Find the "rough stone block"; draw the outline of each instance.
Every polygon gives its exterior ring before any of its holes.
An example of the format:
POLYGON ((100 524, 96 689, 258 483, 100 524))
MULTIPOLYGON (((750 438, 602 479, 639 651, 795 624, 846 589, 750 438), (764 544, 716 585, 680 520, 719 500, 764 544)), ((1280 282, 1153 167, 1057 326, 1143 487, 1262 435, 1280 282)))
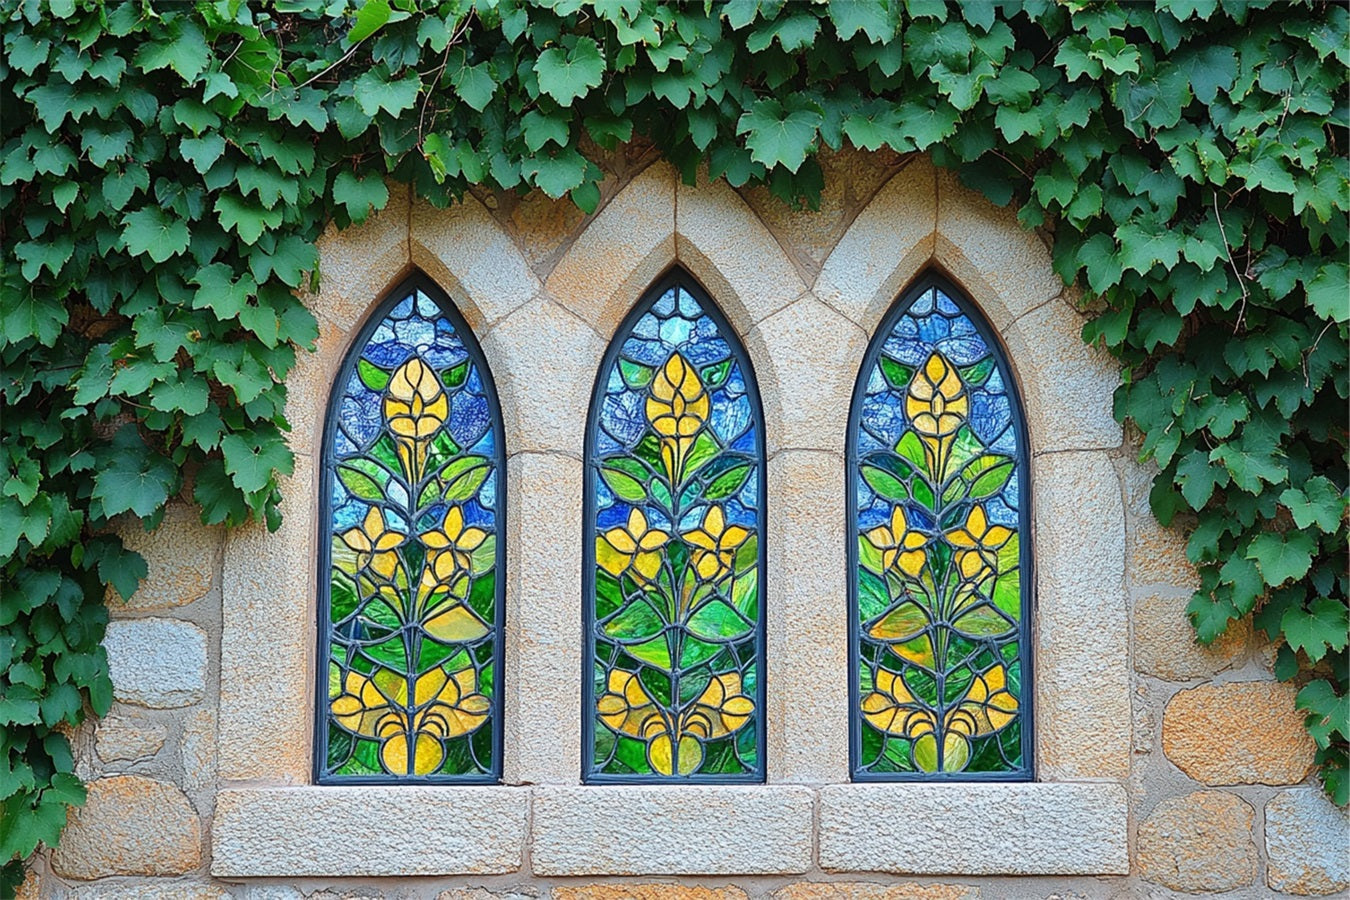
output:
POLYGON ((310 309, 346 331, 351 331, 359 325, 372 307, 411 267, 409 251, 409 187, 391 181, 387 183, 390 198, 385 208, 361 225, 340 230, 331 224, 318 241, 321 286, 319 295, 304 298, 310 309))
POLYGON ((711 875, 804 873, 811 865, 813 793, 805 788, 782 786, 606 786, 536 788, 533 812, 532 870, 539 875, 711 875))
POLYGON ((174 708, 196 703, 204 697, 206 674, 206 633, 193 624, 172 619, 145 618, 112 621, 108 626, 105 641, 115 699, 123 702, 153 708, 174 708))
POLYGON ((174 786, 139 776, 117 776, 91 781, 85 806, 71 809, 67 826, 51 859, 53 870, 64 877, 87 880, 114 875, 179 875, 195 869, 201 862, 201 836, 199 819, 184 795, 174 786))
POLYGON ((1159 803, 1139 828, 1137 860, 1143 878, 1179 891, 1198 892, 1226 891, 1251 884, 1255 879, 1258 862, 1257 848, 1252 838, 1253 809, 1239 797, 1219 791, 1198 791, 1181 797, 1170 797, 1159 803))
POLYGON ((771 895, 772 900, 978 900, 981 891, 978 887, 958 884, 881 884, 858 882, 799 882, 779 889, 771 895))
POLYGON ((1267 883, 1271 889, 1298 895, 1326 895, 1350 889, 1350 821, 1345 810, 1337 808, 1317 787, 1283 791, 1267 802, 1265 809, 1265 842, 1268 860, 1267 883))
POLYGON ((221 528, 202 525, 196 511, 182 504, 173 503, 167 507, 163 521, 158 529, 148 533, 136 522, 120 522, 116 532, 127 548, 141 554, 147 563, 148 574, 130 599, 124 602, 110 585, 107 589, 109 608, 115 614, 127 609, 137 611, 182 606, 204 597, 211 587, 215 568, 218 564, 224 533, 221 528))
POLYGON ((551 900, 747 900, 747 892, 735 887, 709 887, 689 885, 657 883, 637 884, 594 884, 579 886, 554 886, 550 893, 551 900))
POLYGON ((505 873, 520 869, 529 809, 529 790, 504 787, 471 787, 364 786, 231 790, 219 792, 212 831, 212 874, 219 878, 320 876, 329 877, 420 876, 505 873))
POLYGON ((1128 618, 1124 584, 1124 533, 1121 495, 1115 470, 1105 452, 1048 453, 1035 459, 1032 473, 1038 601, 1035 684, 1039 703, 1036 722, 1040 777, 1055 779, 1126 777, 1129 773, 1131 725, 1128 618))
POLYGON ((161 749, 167 737, 166 726, 129 712, 113 712, 98 723, 95 734, 97 752, 100 759, 105 762, 126 761, 151 758, 161 749))
POLYGON ((1126 874, 1129 870, 1127 825, 1128 803, 1124 788, 1113 784, 970 783, 830 785, 820 791, 819 850, 820 866, 827 871, 882 872, 917 875, 1077 875, 1126 874), (991 823, 997 823, 997 839, 991 839, 991 823))
POLYGON ((59 895, 63 900, 219 900, 231 896, 221 885, 186 879, 159 879, 152 881, 131 882, 123 881, 108 883, 104 882, 80 886, 59 895))
POLYGON ((198 709, 189 714, 183 724, 179 749, 184 788, 190 791, 202 791, 214 786, 216 767, 216 729, 215 712, 211 709, 198 709))
POLYGON ((1249 619, 1233 623, 1228 632, 1208 646, 1198 644, 1186 611, 1187 601, 1185 597, 1150 596, 1136 603, 1133 613, 1134 629, 1134 660, 1136 670, 1170 681, 1183 681, 1211 676, 1236 664, 1244 657, 1251 630, 1249 619))
POLYGON ((1209 785, 1255 784, 1260 783, 1276 785, 1294 784, 1304 779, 1313 766, 1315 746, 1302 724, 1304 715, 1295 708, 1295 689, 1291 685, 1272 682, 1241 682, 1203 686, 1177 693, 1166 706, 1163 723, 1163 749, 1168 758, 1191 778, 1209 785))

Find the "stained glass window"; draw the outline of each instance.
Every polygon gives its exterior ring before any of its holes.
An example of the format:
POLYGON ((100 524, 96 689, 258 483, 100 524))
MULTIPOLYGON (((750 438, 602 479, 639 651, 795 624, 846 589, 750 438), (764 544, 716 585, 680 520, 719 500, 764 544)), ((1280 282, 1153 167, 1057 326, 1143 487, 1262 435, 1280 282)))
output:
POLYGON ((620 327, 600 371, 590 414, 587 443, 586 523, 589 560, 585 570, 587 658, 583 770, 588 781, 762 781, 764 772, 762 581, 765 483, 762 414, 750 362, 721 313, 688 276, 678 270, 655 286, 620 327))
POLYGON ((867 354, 854 395, 848 446, 852 639, 851 752, 854 780, 980 779, 1025 780, 1032 776, 1028 619, 1030 610, 1028 499, 1025 427, 1015 384, 995 336, 974 306, 947 283, 930 278, 902 298, 884 320, 867 354))
POLYGON ((330 406, 324 455, 320 585, 320 651, 316 775, 324 784, 364 781, 491 782, 499 779, 501 763, 501 649, 504 548, 498 541, 504 495, 500 414, 490 375, 471 333, 445 294, 420 277, 395 290, 362 330, 341 371, 330 406))

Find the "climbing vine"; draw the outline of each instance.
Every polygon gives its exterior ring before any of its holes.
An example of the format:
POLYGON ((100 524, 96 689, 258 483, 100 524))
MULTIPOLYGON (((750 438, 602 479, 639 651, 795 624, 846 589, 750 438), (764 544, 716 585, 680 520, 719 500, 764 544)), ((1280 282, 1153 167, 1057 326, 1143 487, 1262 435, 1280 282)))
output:
POLYGON ((1083 336, 1110 349, 1125 365, 1115 413, 1135 426, 1158 469, 1151 500, 1159 519, 1185 528, 1203 583, 1189 607, 1200 639, 1209 642, 1244 615, 1279 643, 1276 674, 1296 681, 1330 794, 1347 802, 1347 330, 1347 115, 1350 12, 1336 2, 1176 0, 1154 4, 1034 0, 837 0, 833 2, 600 0, 281 0, 265 5, 232 0, 0 0, 4 53, 0 66, 0 404, 0 859, 11 884, 38 843, 55 844, 69 807, 84 799, 63 730, 112 702, 103 638, 105 585, 128 597, 146 569, 107 529, 111 517, 127 514, 155 527, 171 497, 192 497, 207 523, 278 522, 278 476, 289 472, 284 378, 317 329, 296 294, 318 283, 315 240, 326 223, 357 224, 387 203, 389 182, 406 182, 434 204, 449 205, 469 186, 541 191, 591 212, 600 200, 597 152, 640 137, 651 141, 690 178, 701 165, 736 186, 762 182, 786 202, 814 204, 824 181, 814 156, 821 146, 927 152, 1030 225, 1052 228, 1057 271, 1084 287, 1095 316, 1083 336))

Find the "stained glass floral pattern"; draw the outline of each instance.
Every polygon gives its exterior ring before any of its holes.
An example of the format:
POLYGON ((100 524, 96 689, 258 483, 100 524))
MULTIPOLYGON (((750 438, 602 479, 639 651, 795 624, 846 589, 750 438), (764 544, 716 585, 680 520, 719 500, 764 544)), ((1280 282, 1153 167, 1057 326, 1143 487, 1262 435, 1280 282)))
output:
POLYGON ((320 782, 367 780, 495 781, 500 771, 501 550, 497 541, 501 487, 501 430, 495 394, 473 338, 447 301, 433 299, 430 285, 413 285, 397 291, 362 334, 336 388, 325 461, 328 531, 321 624, 322 671, 316 765, 320 782))
POLYGON ((910 295, 887 319, 866 361, 855 396, 849 453, 852 490, 854 643, 852 741, 854 777, 861 779, 1031 777, 1030 726, 1028 719, 1028 595, 1022 549, 1026 533, 1024 427, 1010 372, 977 313, 951 289, 931 285, 910 295))
POLYGON ((763 778, 763 720, 761 596, 763 509, 762 417, 750 366, 721 315, 700 292, 678 274, 657 287, 620 330, 602 371, 592 409, 588 441, 587 510, 591 556, 587 577, 587 641, 594 681, 587 685, 585 767, 588 780, 676 780, 757 781, 763 778))

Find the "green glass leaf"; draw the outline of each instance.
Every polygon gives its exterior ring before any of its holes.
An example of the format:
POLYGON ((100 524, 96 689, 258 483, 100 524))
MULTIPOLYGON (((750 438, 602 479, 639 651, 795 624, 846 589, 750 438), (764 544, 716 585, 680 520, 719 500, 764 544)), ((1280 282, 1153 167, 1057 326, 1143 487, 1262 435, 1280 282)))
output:
POLYGON ((746 481, 753 469, 751 465, 742 465, 731 468, 719 475, 710 482, 704 492, 704 497, 708 500, 720 500, 735 494, 746 481))
POLYGON ((953 627, 963 634, 975 638, 998 638, 1012 633, 1016 627, 996 609, 988 605, 980 605, 963 612, 953 623, 953 627))
POLYGON ((905 484, 889 471, 876 466, 864 464, 860 468, 860 472, 864 480, 877 495, 886 500, 893 502, 908 500, 910 496, 908 489, 905 484))
POLYGON ((605 466, 598 470, 604 482, 615 495, 626 502, 639 505, 647 500, 647 490, 644 484, 625 472, 614 466, 605 466))
POLYGON ((384 392, 392 375, 390 371, 378 367, 364 358, 359 358, 357 365, 357 372, 362 383, 371 390, 377 392, 384 392))
POLYGON ((442 497, 446 502, 455 503, 465 501, 473 497, 491 472, 493 467, 491 461, 483 456, 469 455, 453 460, 444 467, 437 476, 444 486, 442 497))
POLYGON ((624 382, 628 388, 636 390, 646 387, 651 381, 655 373, 655 368, 622 358, 617 362, 624 382))
POLYGON ((887 382, 891 387, 900 391, 905 391, 912 380, 916 370, 884 355, 879 358, 879 364, 884 377, 887 382))
POLYGON ((707 389, 713 390, 721 386, 728 376, 732 365, 732 360, 728 359, 719 363, 705 367, 700 370, 700 377, 707 389))
POLYGON ((451 368, 444 370, 440 373, 443 384, 448 388, 460 387, 467 379, 470 364, 468 359, 451 368))
POLYGON ((342 484, 355 496, 361 499, 375 501, 382 500, 386 497, 391 474, 380 464, 370 459, 354 458, 342 462, 337 468, 337 475, 342 484))
POLYGON ((729 638, 739 637, 749 632, 752 625, 722 600, 714 599, 700 607, 689 619, 686 624, 689 633, 699 638, 714 642, 729 638))

